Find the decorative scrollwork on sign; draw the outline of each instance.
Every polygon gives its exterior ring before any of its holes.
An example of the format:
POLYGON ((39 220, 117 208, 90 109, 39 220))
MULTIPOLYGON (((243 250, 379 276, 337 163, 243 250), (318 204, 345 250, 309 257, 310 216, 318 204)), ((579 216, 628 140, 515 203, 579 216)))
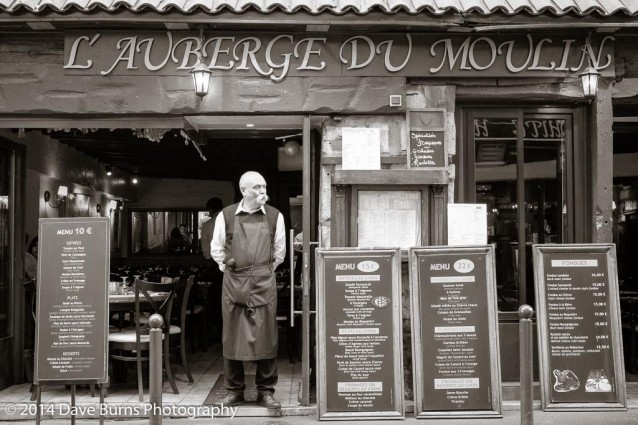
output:
POLYGON ((446 188, 446 186, 444 185, 433 185, 432 188, 432 190, 435 196, 440 196, 444 195, 446 188))
POLYGON ((161 141, 164 136, 171 129, 155 128, 150 128, 140 129, 134 128, 132 130, 134 135, 139 138, 144 138, 150 141, 158 143, 161 141))

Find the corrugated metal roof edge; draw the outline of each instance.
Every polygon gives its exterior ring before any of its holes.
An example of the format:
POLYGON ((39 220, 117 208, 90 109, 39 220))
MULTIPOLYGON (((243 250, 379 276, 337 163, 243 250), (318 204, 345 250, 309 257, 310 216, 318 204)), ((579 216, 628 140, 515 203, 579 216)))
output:
MULTIPOLYGON (((188 9, 183 9, 177 5, 168 3, 164 8, 157 8, 149 4, 143 4, 139 7, 134 7, 128 3, 116 2, 110 8, 100 3, 95 3, 86 8, 74 3, 66 3, 65 7, 60 8, 50 3, 39 9, 17 1, 7 7, 0 4, 0 12, 15 13, 22 9, 32 13, 42 13, 46 11, 65 12, 75 9, 80 12, 87 12, 99 9, 109 12, 115 12, 120 9, 124 9, 134 12, 141 12, 150 10, 160 13, 164 13, 174 10, 185 13, 193 13, 200 11, 212 14, 217 14, 229 12, 240 13, 253 9, 266 14, 277 11, 292 14, 302 10, 311 14, 330 13, 337 15, 341 15, 351 12, 361 15, 368 13, 372 8, 364 10, 351 6, 338 11, 328 5, 314 10, 302 4, 290 9, 277 5, 265 10, 250 3, 247 7, 237 9, 227 5, 221 5, 217 8, 211 9, 203 5, 196 5, 188 9)), ((617 14, 623 14, 627 16, 638 16, 638 8, 633 12, 625 7, 618 7, 612 11, 605 11, 594 5, 582 11, 575 7, 570 7, 559 11, 549 6, 536 10, 523 6, 511 11, 498 6, 486 11, 482 8, 472 7, 465 10, 460 10, 454 7, 449 7, 442 9, 435 9, 426 5, 413 12, 402 5, 390 9, 377 5, 385 13, 392 14, 404 12, 408 14, 415 15, 426 12, 438 16, 448 13, 460 13, 460 14, 477 12, 483 15, 488 15, 500 12, 509 15, 514 15, 522 13, 527 13, 533 16, 538 16, 548 13, 555 16, 562 16, 574 13, 579 16, 584 16, 598 13, 602 18, 617 14)))

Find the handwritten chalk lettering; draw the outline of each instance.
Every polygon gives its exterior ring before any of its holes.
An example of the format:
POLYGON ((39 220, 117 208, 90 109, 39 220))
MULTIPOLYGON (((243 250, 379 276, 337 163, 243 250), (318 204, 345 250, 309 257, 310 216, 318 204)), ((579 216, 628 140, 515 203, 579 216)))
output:
POLYGON ((444 158, 443 131, 410 131, 410 165, 413 167, 430 167, 443 166, 444 158))

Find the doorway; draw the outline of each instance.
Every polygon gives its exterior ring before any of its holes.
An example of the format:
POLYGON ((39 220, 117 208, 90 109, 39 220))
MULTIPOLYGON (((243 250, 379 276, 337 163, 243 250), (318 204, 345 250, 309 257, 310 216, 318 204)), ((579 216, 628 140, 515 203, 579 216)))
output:
MULTIPOLYGON (((74 198, 63 204, 55 210, 45 202, 45 215, 62 216, 58 208, 64 208, 67 216, 118 214, 115 250, 112 243, 111 259, 118 264, 139 264, 160 259, 166 252, 158 248, 144 256, 132 242, 130 212, 144 210, 154 218, 166 210, 166 217, 176 218, 167 222, 185 224, 195 246, 198 242, 200 213, 204 213, 206 200, 219 190, 225 206, 237 201, 241 196, 236 185, 243 171, 252 170, 260 172, 267 181, 271 204, 282 212, 287 228, 307 229, 308 240, 315 240, 319 181, 316 177, 320 136, 311 129, 309 117, 271 117, 187 117, 181 127, 174 127, 175 119, 122 120, 122 126, 116 129, 106 128, 99 122, 78 121, 75 128, 62 130, 43 129, 34 122, 33 127, 25 131, 27 139, 33 133, 45 136, 96 161, 111 173, 106 182, 100 172, 90 171, 90 163, 77 165, 72 177, 78 177, 67 184, 74 198), (102 212, 97 211, 92 197, 96 187, 105 191, 122 189, 122 185, 128 187, 116 195, 116 201, 102 202, 102 212), (291 205, 302 200, 301 223, 294 223, 291 205), (212 190, 209 182, 215 182, 212 190)), ((281 313, 296 318, 294 332, 300 335, 293 348, 301 357, 304 370, 309 370, 309 345, 304 343, 309 332, 310 304, 303 301, 303 294, 310 294, 310 273, 301 273, 302 282, 292 282, 300 288, 295 302, 281 302, 281 313)), ((174 263, 183 262, 190 267, 198 264, 202 254, 194 250, 190 254, 164 260, 174 263)), ((282 288, 292 271, 288 257, 276 272, 282 288)), ((303 244, 302 270, 311 270, 310 244, 303 244)), ((300 387, 306 389, 299 399, 308 398, 309 373, 304 373, 305 381, 300 387)), ((280 354, 289 356, 288 341, 282 340, 285 345, 280 354)), ((43 188, 38 188, 36 193, 26 195, 39 200, 43 188)), ((62 182, 56 182, 56 186, 48 191, 55 194, 62 182)), ((287 320, 279 325, 284 326, 292 322, 287 320)), ((287 246, 287 253, 293 252, 292 247, 287 246)), ((286 328, 285 336, 292 333, 286 328)), ((282 296, 289 292, 281 290, 282 296)))
POLYGON ((462 202, 487 204, 487 242, 495 245, 497 296, 501 350, 501 374, 503 381, 517 381, 519 377, 518 350, 518 307, 524 304, 535 306, 532 244, 555 243, 574 243, 578 230, 576 222, 582 227, 584 220, 576 216, 585 210, 575 206, 584 205, 585 195, 582 191, 575 193, 574 187, 581 187, 583 168, 574 164, 581 164, 584 146, 579 116, 576 110, 553 108, 513 108, 509 109, 484 108, 465 110, 461 159, 465 163, 459 167, 465 175, 462 179, 464 186, 458 198, 462 202))
POLYGON ((24 206, 23 196, 24 172, 24 149, 13 143, 0 139, 0 356, 3 360, 0 366, 0 390, 22 380, 23 353, 34 347, 28 343, 28 336, 32 336, 33 326, 29 326, 31 309, 27 307, 29 298, 23 289, 22 254, 24 247, 21 212, 24 206), (23 328, 27 334, 27 338, 22 336, 23 328))

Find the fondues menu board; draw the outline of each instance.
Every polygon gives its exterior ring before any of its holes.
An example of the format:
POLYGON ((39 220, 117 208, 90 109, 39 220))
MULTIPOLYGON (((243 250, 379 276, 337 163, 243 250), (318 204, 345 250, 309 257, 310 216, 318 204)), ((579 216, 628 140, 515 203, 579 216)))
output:
POLYGON ((497 324, 496 291, 494 276, 494 254, 492 246, 455 247, 441 247, 411 248, 410 253, 410 271, 415 405, 417 418, 438 417, 501 417, 500 371, 497 324))
POLYGON ((319 419, 347 419, 404 418, 403 393, 400 270, 400 249, 317 250, 318 316, 319 338, 317 345, 319 352, 319 366, 318 393, 319 419))
POLYGON ((576 407, 584 409, 624 408, 626 404, 624 369, 620 347, 622 346, 614 246, 609 244, 581 244, 577 245, 534 245, 536 297, 538 320, 543 408, 547 410, 571 410, 576 407))
POLYGON ((39 252, 37 290, 37 316, 35 382, 52 381, 94 381, 100 383, 107 383, 108 292, 109 260, 109 218, 57 218, 53 219, 40 219, 39 230, 39 252))

